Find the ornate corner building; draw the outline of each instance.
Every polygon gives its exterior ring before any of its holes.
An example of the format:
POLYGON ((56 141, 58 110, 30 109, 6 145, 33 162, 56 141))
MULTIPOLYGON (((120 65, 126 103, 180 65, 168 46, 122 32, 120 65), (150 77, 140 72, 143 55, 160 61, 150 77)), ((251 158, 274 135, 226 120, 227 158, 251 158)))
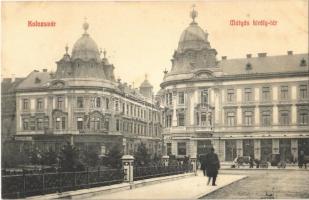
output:
POLYGON ((219 155, 221 161, 233 161, 236 156, 251 156, 266 161, 271 159, 272 154, 280 155, 280 160, 297 161, 300 150, 304 150, 309 155, 309 107, 308 84, 309 80, 308 63, 308 54, 294 54, 289 50, 287 55, 269 56, 265 53, 259 53, 256 58, 249 53, 246 58, 234 59, 228 59, 224 57, 218 61, 216 57, 217 51, 209 45, 208 33, 203 30, 195 20, 197 13, 194 9, 191 13, 192 21, 182 34, 172 59, 172 66, 170 71, 165 73, 159 94, 161 101, 165 108, 162 115, 164 130, 163 128, 164 145, 168 154, 172 154, 178 157, 199 155, 204 154, 213 146, 219 155))
POLYGON ((37 148, 43 150, 53 149, 57 151, 68 141, 82 149, 93 146, 104 155, 113 145, 119 145, 123 150, 125 154, 133 154, 137 149, 138 144, 142 142, 146 145, 151 154, 161 154, 161 130, 160 115, 161 109, 154 99, 152 86, 146 78, 139 89, 115 79, 114 72, 114 66, 110 64, 106 56, 106 51, 99 51, 96 42, 92 39, 87 31, 89 27, 89 23, 83 23, 84 32, 74 45, 70 56, 66 45, 64 56, 57 62, 57 69, 55 74, 44 69, 40 71, 35 70, 23 79, 13 81, 9 79, 5 79, 2 84, 2 124, 11 123, 6 126, 2 126, 2 133, 3 139, 13 138, 13 140, 6 140, 19 145, 23 149, 37 148))

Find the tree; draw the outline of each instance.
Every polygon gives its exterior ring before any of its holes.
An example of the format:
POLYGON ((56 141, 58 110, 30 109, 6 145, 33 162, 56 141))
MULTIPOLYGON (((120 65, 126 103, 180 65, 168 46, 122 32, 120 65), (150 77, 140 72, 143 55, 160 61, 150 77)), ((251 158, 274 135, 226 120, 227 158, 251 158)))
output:
POLYGON ((36 148, 34 149, 30 152, 30 163, 34 165, 36 165, 41 164, 41 160, 42 156, 40 151, 36 148))
POLYGON ((135 159, 135 163, 140 166, 143 165, 148 165, 150 162, 150 155, 149 155, 145 144, 143 143, 141 143, 138 147, 138 148, 134 155, 135 159))
POLYGON ((84 167, 82 163, 80 162, 79 157, 79 152, 77 148, 73 146, 68 142, 67 143, 62 149, 59 157, 60 167, 62 171, 80 171, 84 170, 84 167))
POLYGON ((113 168, 121 168, 122 165, 121 160, 122 155, 123 155, 121 150, 119 146, 120 145, 113 145, 111 149, 109 151, 106 157, 103 162, 108 166, 112 167, 113 168))
POLYGON ((99 155, 97 151, 94 147, 91 147, 87 149, 88 150, 83 151, 83 156, 82 154, 83 158, 82 158, 84 165, 85 165, 89 166, 94 167, 98 164, 99 159, 99 155))
POLYGON ((41 164, 44 165, 52 165, 57 163, 57 158, 58 156, 56 152, 50 149, 49 151, 43 152, 41 160, 41 164))

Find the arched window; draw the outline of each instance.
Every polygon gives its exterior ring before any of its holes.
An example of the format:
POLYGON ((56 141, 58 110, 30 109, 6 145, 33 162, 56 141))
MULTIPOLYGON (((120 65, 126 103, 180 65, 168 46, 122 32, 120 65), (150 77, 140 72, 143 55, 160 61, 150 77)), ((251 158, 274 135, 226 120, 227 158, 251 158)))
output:
POLYGON ((97 106, 98 108, 101 107, 101 98, 99 97, 97 97, 95 101, 96 108, 97 106))

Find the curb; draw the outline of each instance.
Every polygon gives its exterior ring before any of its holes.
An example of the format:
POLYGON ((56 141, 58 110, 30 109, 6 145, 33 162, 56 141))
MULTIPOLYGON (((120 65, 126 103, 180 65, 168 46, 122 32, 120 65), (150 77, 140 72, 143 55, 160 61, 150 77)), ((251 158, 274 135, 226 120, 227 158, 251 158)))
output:
POLYGON ((108 193, 112 193, 121 191, 128 190, 154 184, 181 179, 196 175, 192 172, 190 173, 180 174, 176 175, 147 179, 136 181, 131 184, 129 183, 122 183, 114 185, 108 186, 97 187, 91 188, 72 191, 69 191, 61 193, 57 193, 42 195, 29 197, 26 199, 36 200, 40 200, 61 199, 72 199, 73 197, 76 199, 86 199, 100 195, 108 193))
POLYGON ((209 192, 210 193, 205 194, 205 193, 199 195, 194 198, 195 199, 201 199, 201 198, 209 195, 212 194, 212 193, 224 188, 230 185, 238 182, 247 178, 249 177, 247 176, 245 176, 237 180, 227 184, 223 186, 219 187, 218 188, 214 190, 209 192))

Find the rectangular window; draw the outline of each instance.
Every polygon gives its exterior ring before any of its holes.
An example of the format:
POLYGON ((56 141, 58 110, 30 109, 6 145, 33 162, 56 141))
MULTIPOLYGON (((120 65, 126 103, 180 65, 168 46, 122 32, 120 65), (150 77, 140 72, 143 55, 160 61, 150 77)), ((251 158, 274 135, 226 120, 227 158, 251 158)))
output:
POLYGON ((288 86, 281 86, 280 95, 281 100, 288 100, 288 86))
POLYGON ((263 119, 261 120, 262 126, 270 126, 271 124, 271 115, 270 111, 263 111, 262 114, 261 118, 263 119))
POLYGON ((250 88, 245 88, 245 92, 244 99, 245 102, 250 102, 252 99, 252 89, 250 88))
POLYGON ((60 130, 61 119, 62 118, 58 117, 56 119, 56 129, 59 130, 60 130))
POLYGON ((77 97, 77 108, 83 108, 84 106, 84 101, 83 97, 77 97))
POLYGON ((65 117, 62 117, 61 120, 61 126, 62 130, 65 130, 65 117))
POLYGON ((177 143, 178 155, 186 155, 186 143, 184 142, 179 142, 177 143))
POLYGON ((170 143, 165 144, 167 145, 167 155, 171 155, 172 153, 172 144, 170 143))
POLYGON ((127 103, 126 107, 127 111, 126 109, 126 114, 129 115, 129 105, 127 103))
POLYGON ((23 130, 29 130, 29 119, 23 119, 23 130))
POLYGON ((38 118, 37 121, 37 130, 43 130, 43 119, 42 118, 38 118))
POLYGON ((105 124, 104 125, 106 130, 109 130, 109 119, 107 117, 105 120, 105 124))
POLYGON ((245 126, 252 126, 252 112, 250 111, 246 111, 244 114, 244 120, 245 126))
POLYGON ((227 92, 227 101, 230 102, 234 102, 235 96, 234 89, 228 89, 227 92))
POLYGON ((106 98, 106 110, 110 109, 109 108, 109 100, 110 99, 106 98))
POLYGON ((290 124, 289 119, 289 112, 287 111, 280 111, 280 124, 283 125, 289 125, 290 124))
POLYGON ((308 110, 301 110, 299 114, 299 124, 302 125, 307 125, 309 120, 308 117, 308 110))
POLYGON ((119 131, 120 129, 120 120, 118 118, 116 121, 116 131, 119 131))
POLYGON ((23 110, 28 110, 29 108, 29 99, 23 99, 23 110))
POLYGON ((202 126, 206 126, 206 117, 207 119, 206 114, 204 111, 202 114, 201 112, 201 124, 202 126))
POLYGON ((169 101, 169 105, 172 105, 173 103, 172 93, 169 93, 168 96, 169 101))
POLYGON ((115 111, 119 111, 119 101, 115 101, 115 111))
POLYGON ((78 119, 77 117, 77 129, 79 130, 83 130, 83 118, 79 117, 78 119))
POLYGON ((201 93, 201 103, 203 104, 207 104, 208 102, 208 90, 206 89, 204 90, 202 90, 201 93))
POLYGON ((179 92, 178 95, 178 104, 184 104, 184 100, 185 96, 184 97, 184 92, 179 92))
POLYGON ((178 116, 178 126, 184 126, 185 124, 185 117, 184 113, 179 113, 178 116))
POLYGON ((56 103, 57 109, 62 109, 63 107, 64 101, 63 97, 57 97, 57 105, 56 103))
POLYGON ((235 112, 228 112, 227 115, 227 125, 230 126, 235 126, 236 122, 235 124, 235 112))
POLYGON ((304 100, 307 99, 307 85, 300 85, 299 91, 299 95, 300 99, 304 100))
POLYGON ((268 87, 262 87, 262 101, 269 101, 270 99, 270 88, 268 87))
POLYGON ((37 105, 36 103, 37 107, 36 106, 37 110, 42 110, 43 108, 43 99, 42 98, 38 98, 37 101, 37 105))
POLYGON ((171 127, 171 120, 172 122, 171 118, 172 120, 172 115, 166 115, 166 119, 165 124, 166 122, 166 127, 171 127))

